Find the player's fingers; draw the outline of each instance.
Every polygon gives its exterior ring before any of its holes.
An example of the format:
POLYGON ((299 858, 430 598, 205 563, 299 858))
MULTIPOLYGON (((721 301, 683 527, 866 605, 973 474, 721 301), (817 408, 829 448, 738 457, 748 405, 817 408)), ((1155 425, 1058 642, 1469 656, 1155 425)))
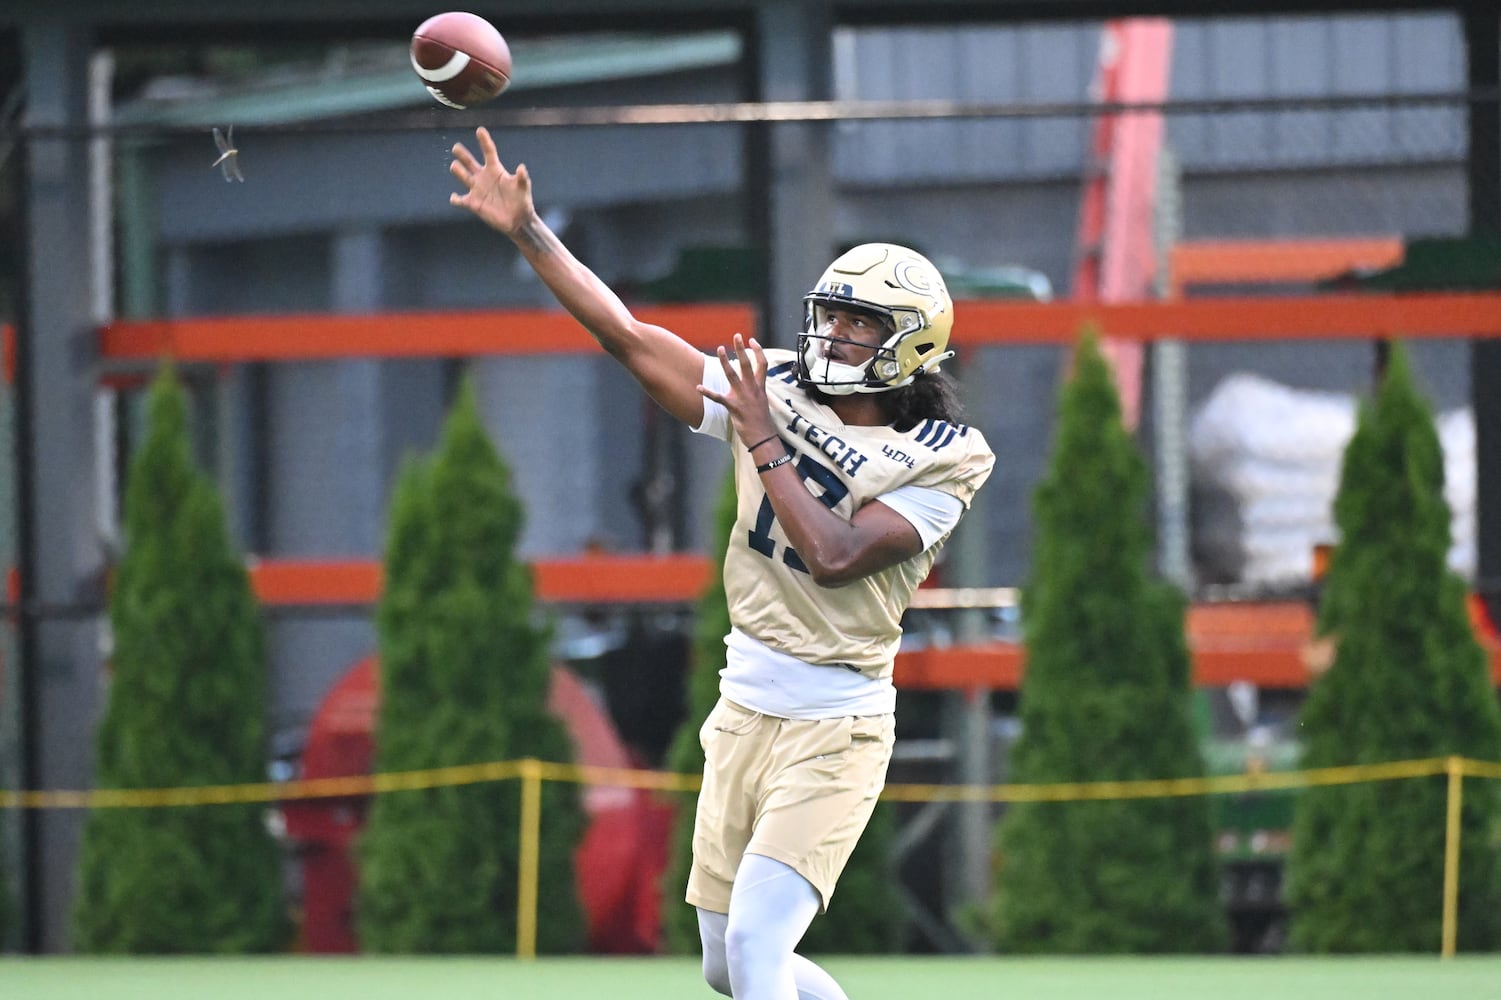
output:
POLYGON ((702 385, 698 385, 697 390, 704 398, 722 405, 726 405, 727 401, 725 397, 719 393, 702 385))
POLYGON ((737 333, 733 337, 737 358, 744 378, 754 381, 757 377, 757 359, 754 353, 747 349, 743 336, 737 333))
POLYGON ((461 164, 471 172, 477 171, 482 168, 471 152, 462 143, 456 143, 451 150, 455 163, 461 164))
POLYGON ((523 193, 529 194, 531 189, 531 185, 529 173, 524 163, 517 166, 515 173, 519 187, 523 193))
POLYGON ((764 378, 765 373, 767 370, 767 364, 762 347, 753 336, 748 343, 756 362, 756 368, 760 376, 764 378))
POLYGON ((720 346, 716 348, 716 355, 727 378, 733 387, 739 380, 739 376, 729 358, 728 353, 725 347, 720 346))
POLYGON ((488 129, 480 125, 476 130, 476 137, 482 154, 486 162, 499 165, 498 151, 494 141, 488 129))
POLYGON ((451 174, 467 187, 473 188, 474 174, 472 169, 457 160, 450 163, 449 169, 451 174))

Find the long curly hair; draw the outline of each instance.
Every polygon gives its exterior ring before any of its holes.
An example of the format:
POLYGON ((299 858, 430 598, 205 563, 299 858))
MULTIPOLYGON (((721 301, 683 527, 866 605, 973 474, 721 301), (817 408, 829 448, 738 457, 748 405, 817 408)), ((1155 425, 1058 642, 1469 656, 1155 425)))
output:
MULTIPOLYGON (((955 385, 949 377, 940 373, 919 373, 909 385, 875 394, 887 424, 902 432, 910 430, 923 420, 932 419, 957 423, 962 419, 963 409, 955 385)), ((818 386, 804 382, 802 387, 816 400, 828 404, 839 398, 823 391, 818 386)))
POLYGON ((949 377, 941 372, 919 374, 909 385, 878 394, 878 399, 889 424, 899 431, 908 431, 927 418, 955 423, 959 422, 964 412, 955 385, 949 377))

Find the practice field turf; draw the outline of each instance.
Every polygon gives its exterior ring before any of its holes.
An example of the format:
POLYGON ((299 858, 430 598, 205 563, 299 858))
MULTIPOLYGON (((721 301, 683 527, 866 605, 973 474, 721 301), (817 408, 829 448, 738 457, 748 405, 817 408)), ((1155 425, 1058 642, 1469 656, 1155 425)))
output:
MULTIPOLYGON (((544 959, 529 964, 507 959, 423 958, 419 959, 278 957, 263 959, 173 959, 11 958, 0 960, 0 995, 9 1000, 388 1000, 708 1000, 716 996, 699 978, 696 961, 679 959, 544 959)), ((1501 957, 1436 958, 1080 958, 837 958, 824 961, 855 1000, 1277 1000, 1501 1000, 1501 957)))

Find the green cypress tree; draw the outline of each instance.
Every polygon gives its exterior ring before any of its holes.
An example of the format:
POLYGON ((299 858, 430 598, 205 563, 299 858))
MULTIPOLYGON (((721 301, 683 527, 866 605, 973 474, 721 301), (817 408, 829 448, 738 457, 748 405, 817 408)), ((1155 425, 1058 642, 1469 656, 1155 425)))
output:
MULTIPOLYGON (((1063 390, 1051 465, 1035 496, 1036 540, 1031 578, 1023 591, 1022 620, 1028 656, 1020 707, 1022 731, 1011 757, 1011 780, 1025 784, 1198 777, 1205 771, 1194 731, 1183 599, 1176 589, 1152 578, 1146 466, 1121 420, 1118 396, 1093 334, 1086 332, 1074 357, 1075 371, 1063 390)), ((1205 797, 1011 804, 998 827, 999 874, 992 914, 998 947, 1011 952, 1119 953, 1204 952, 1224 948, 1228 931, 1217 900, 1218 874, 1213 852, 1210 802, 1205 797)))
POLYGON ((9 869, 7 860, 8 854, 6 842, 6 814, 0 812, 0 954, 6 950, 14 920, 14 903, 10 885, 9 869))
MULTIPOLYGON (((1445 564, 1451 541, 1451 513, 1443 496, 1443 457, 1430 410, 1414 386, 1405 351, 1397 345, 1373 401, 1362 406, 1356 432, 1347 447, 1334 512, 1340 540, 1327 576, 1317 626, 1320 634, 1338 639, 1332 667, 1313 684, 1299 717, 1304 767, 1318 767, 1459 755, 1494 761, 1501 752, 1501 709, 1466 611, 1466 586, 1445 564)), ((1436 777, 1306 789, 1297 799, 1288 874, 1292 947, 1313 952, 1431 952, 1439 948, 1447 779, 1436 777)), ((1500 818, 1496 782, 1466 781, 1462 819, 1459 943, 1464 949, 1492 949, 1501 943, 1501 861, 1495 840, 1500 818)))
MULTIPOLYGON (((832 906, 860 915, 858 920, 816 917, 798 950, 810 953, 841 954, 880 953, 891 949, 901 920, 901 908, 893 885, 890 858, 897 826, 893 804, 882 802, 877 807, 840 880, 832 906)), ((688 712, 668 752, 667 767, 676 774, 700 774, 705 762, 698 732, 719 697, 719 675, 726 662, 724 638, 731 628, 727 598, 721 573, 698 603, 689 679, 688 712)), ((690 954, 700 950, 696 913, 682 898, 691 865, 695 798, 680 795, 673 828, 671 861, 663 879, 663 947, 671 953, 690 954)), ((727 479, 716 507, 716 565, 722 565, 735 520, 736 500, 733 474, 727 479)))
POLYGON ((16 925, 16 902, 13 897, 9 863, 9 839, 11 811, 0 811, 0 953, 4 953, 8 948, 11 933, 16 925))
MULTIPOLYGON (((375 737, 377 771, 393 772, 532 757, 569 763, 573 753, 564 727, 546 708, 550 677, 549 628, 537 624, 530 567, 515 558, 524 512, 512 490, 509 472, 483 429, 471 382, 466 380, 432 459, 409 462, 397 486, 388 536, 385 585, 378 611, 381 701, 375 737)), ((505 781, 389 793, 376 798, 359 845, 358 932, 364 949, 389 953, 505 953, 516 949, 520 799, 518 781, 505 781)), ((579 786, 560 782, 543 783, 537 948, 552 953, 575 950, 583 944, 584 926, 572 856, 584 830, 579 786)))
MULTIPOLYGON (((715 572, 712 584, 700 599, 696 615, 688 680, 687 713, 668 751, 666 763, 672 773, 700 775, 706 762, 698 733, 719 697, 719 676, 727 661, 724 639, 731 627, 722 573, 715 572)), ((693 954, 700 949, 695 910, 683 898, 691 865, 696 795, 676 795, 670 861, 663 878, 662 937, 664 950, 678 954, 693 954)), ((735 517, 736 497, 733 475, 727 477, 715 509, 716 536, 714 565, 722 567, 735 517)))
MULTIPOLYGON (((232 548, 220 499, 212 483, 194 467, 190 452, 186 396, 170 368, 151 386, 148 435, 130 467, 124 506, 125 551, 117 567, 109 606, 114 642, 108 703, 96 736, 96 786, 115 789, 255 783, 266 780, 266 676, 262 625, 243 560, 232 548)), ((100 809, 90 813, 82 835, 80 887, 74 910, 74 944, 80 951, 112 953, 249 953, 275 951, 288 944, 289 926, 283 903, 279 851, 264 822, 264 807, 254 803, 189 807, 100 809)))

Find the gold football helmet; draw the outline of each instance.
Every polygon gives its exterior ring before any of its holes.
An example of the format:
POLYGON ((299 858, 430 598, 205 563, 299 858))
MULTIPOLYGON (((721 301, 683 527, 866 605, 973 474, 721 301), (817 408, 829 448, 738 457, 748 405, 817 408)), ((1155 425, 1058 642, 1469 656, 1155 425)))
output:
POLYGON ((941 275, 933 264, 916 251, 894 244, 870 243, 853 247, 835 260, 804 299, 805 323, 797 344, 799 377, 806 383, 834 395, 884 391, 910 384, 919 373, 936 371, 941 362, 955 355, 946 349, 953 321, 953 304, 941 275), (825 311, 833 306, 860 310, 876 315, 887 324, 889 334, 869 361, 857 367, 835 361, 826 353, 826 342, 831 340, 825 329, 825 311))

